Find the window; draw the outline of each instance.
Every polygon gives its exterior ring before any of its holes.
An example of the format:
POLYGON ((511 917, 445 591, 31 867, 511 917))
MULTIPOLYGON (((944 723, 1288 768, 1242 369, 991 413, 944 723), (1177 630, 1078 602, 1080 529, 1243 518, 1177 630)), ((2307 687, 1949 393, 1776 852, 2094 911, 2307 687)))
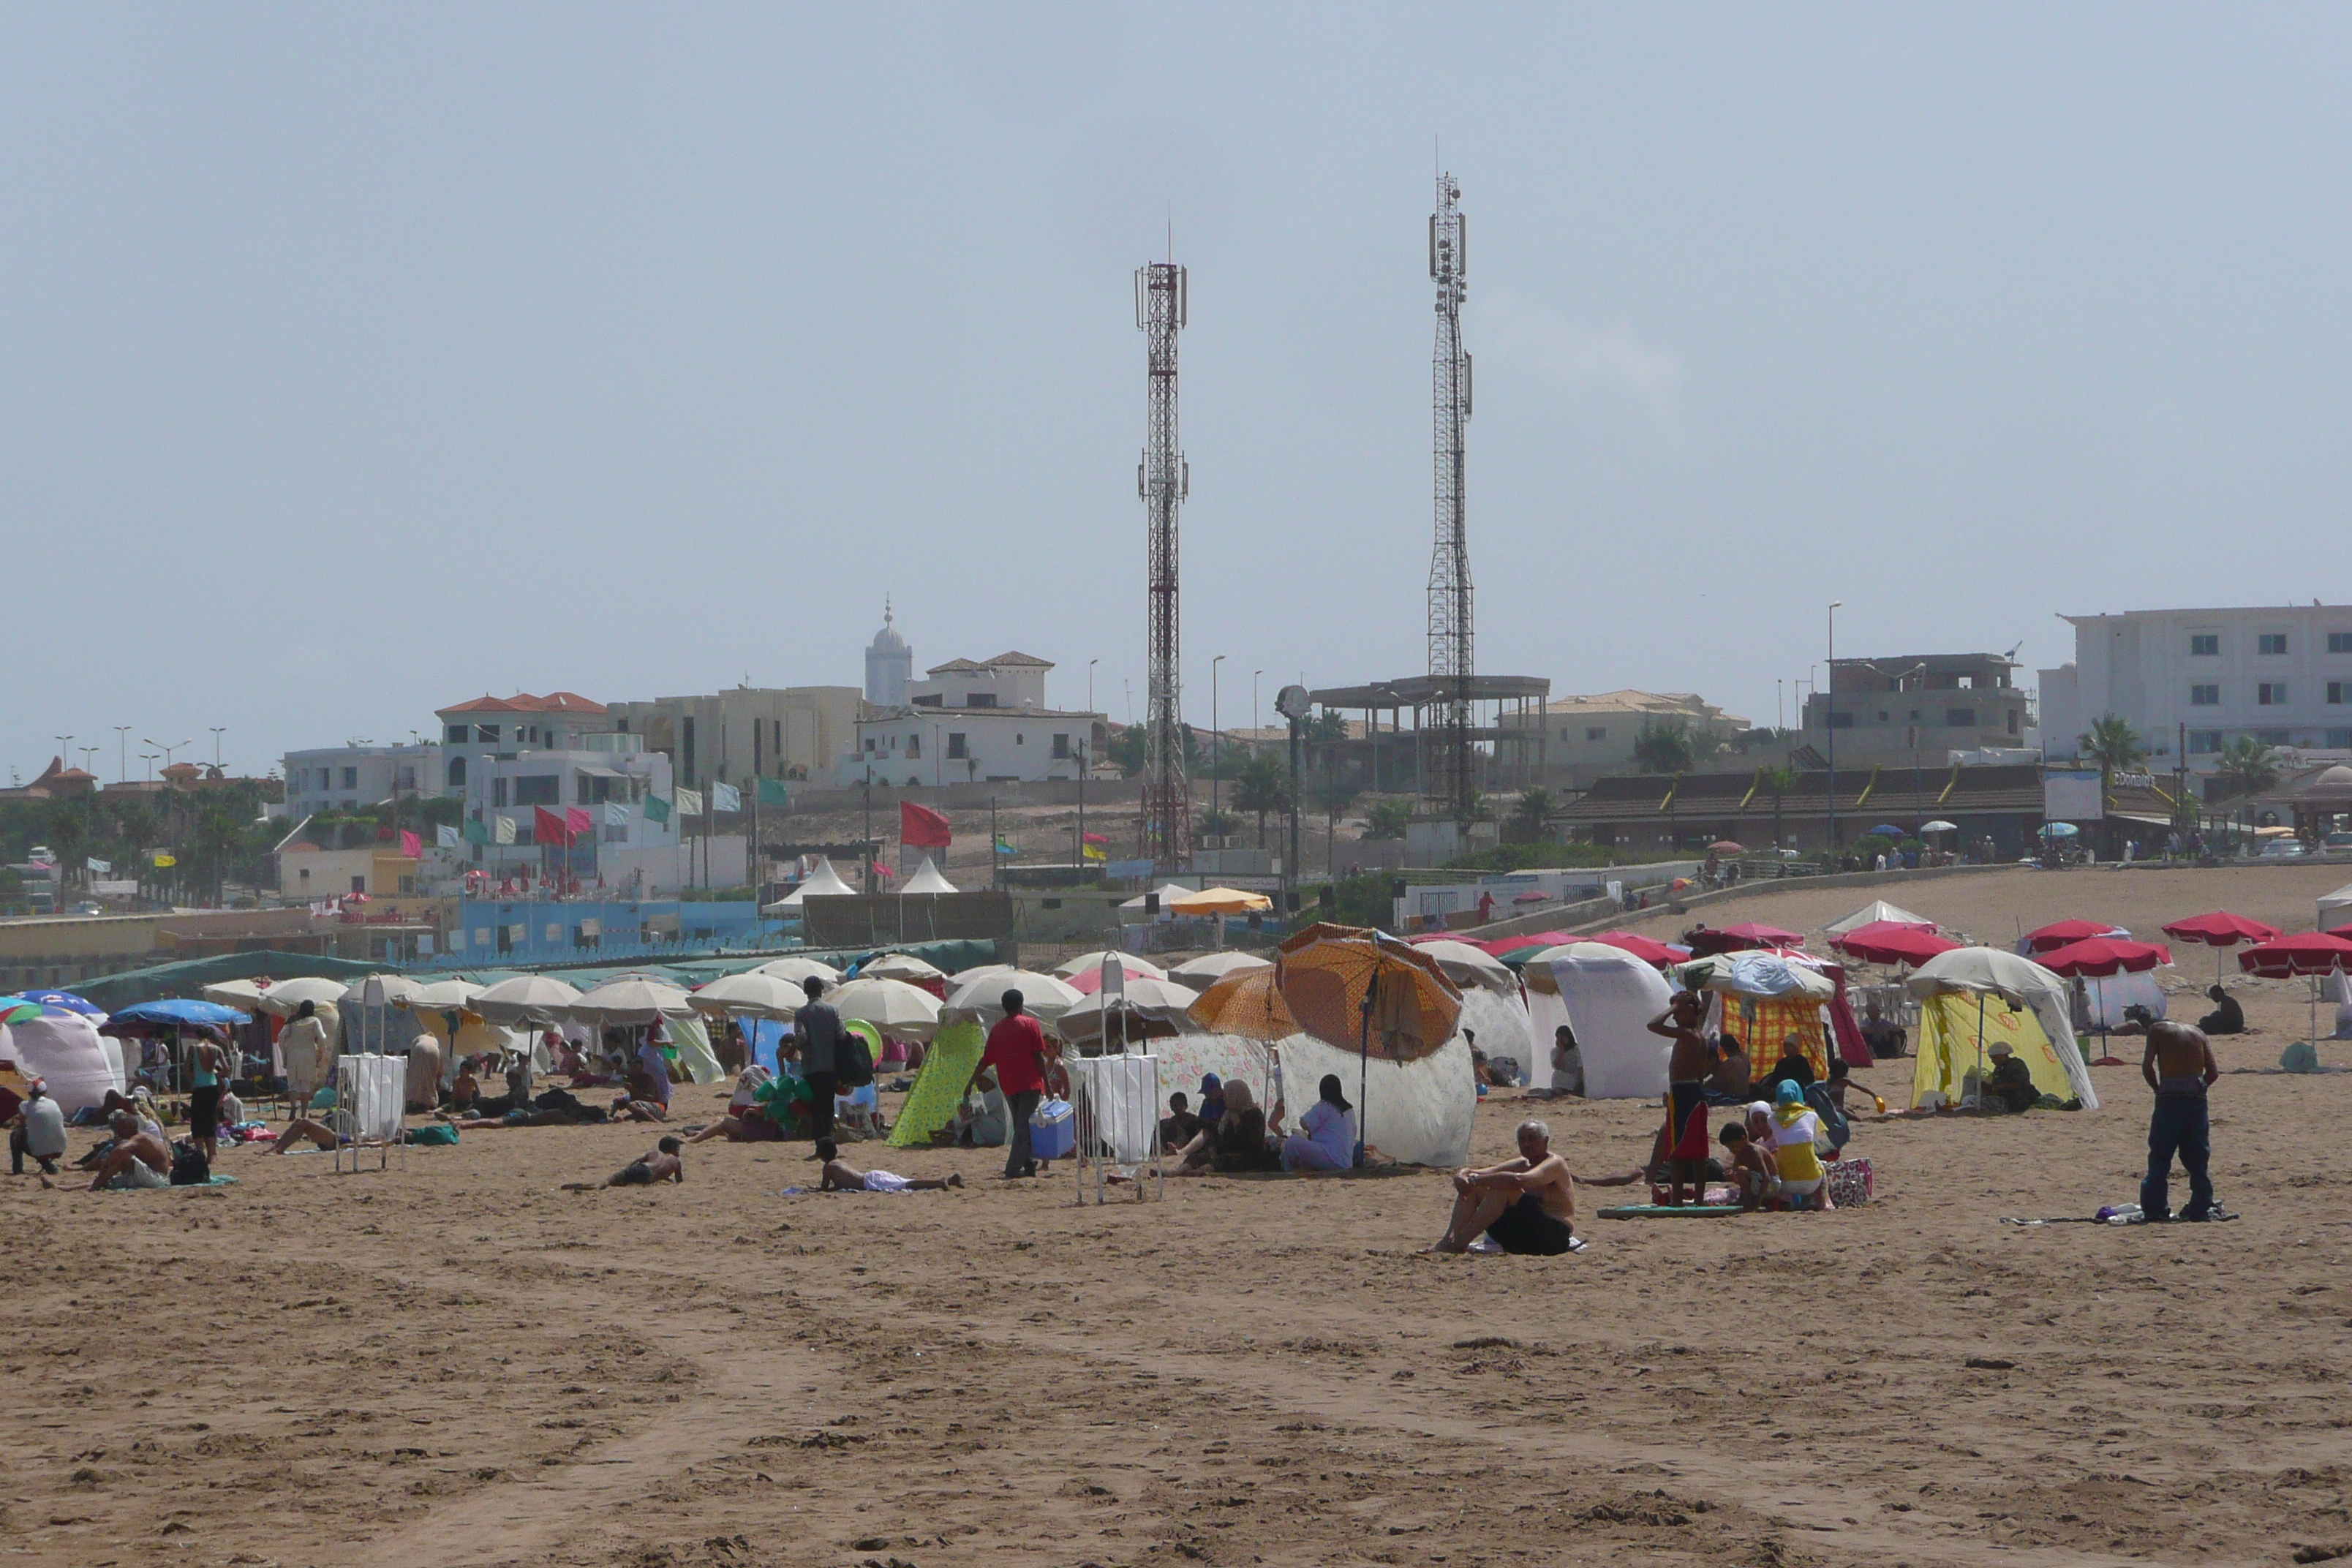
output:
POLYGON ((2326 683, 2326 702, 2331 705, 2341 705, 2346 701, 2345 694, 2347 683, 2341 680, 2333 680, 2326 683))
POLYGON ((2273 657, 2284 656, 2288 651, 2288 639, 2285 633, 2262 633, 2257 636, 2257 653, 2261 656, 2273 657))
POLYGON ((2219 635, 2215 633, 2190 634, 2189 640, 2189 656, 2197 658, 2219 657, 2219 635))
POLYGON ((968 709, 995 709, 998 705, 996 693, 967 693, 964 706, 968 709))
POLYGON ((354 875, 350 879, 350 886, 349 892, 356 894, 364 894, 366 890, 366 878, 362 875, 354 875))
POLYGON ((2221 733, 2217 731, 2190 731, 2189 734, 2189 752, 2193 755, 2218 753, 2221 749, 2222 740, 2221 733))
POLYGON ((1069 735, 1066 733, 1057 733, 1053 736, 1051 752, 1051 756, 1056 760, 1067 759, 1070 755, 1069 735))
POLYGON ((2287 685, 2284 682, 2272 681, 2258 683, 2256 689, 2257 704, 2263 706, 2284 706, 2288 700, 2287 685))
POLYGON ((2352 729, 2331 729, 2326 733, 2326 744, 2329 749, 2337 750, 2352 750, 2352 729))
POLYGON ((1608 733, 1606 726, 1587 726, 1584 737, 1588 742, 1601 742, 1606 741, 1608 733))
POLYGON ((2292 743, 2292 737, 2290 731, 2283 730, 2267 730, 2257 732, 2256 738, 2265 745, 2283 746, 2292 743))
POLYGON ((2326 648, 2329 654, 2340 654, 2352 653, 2352 632, 2331 632, 2327 634, 2326 648))
POLYGON ((554 805, 560 804, 561 780, 555 774, 518 776, 513 782, 513 801, 516 805, 554 805))
POLYGON ((2220 687, 2218 683, 2192 684, 2189 688, 2189 703, 2193 706, 2218 706, 2220 702, 2220 687))
MULTIPOLYGON (((910 734, 907 737, 906 756, 919 759, 921 752, 919 732, 910 734)), ((893 742, 895 748, 896 740, 894 736, 893 742)))
POLYGON ((449 758, 446 766, 446 786, 452 788, 463 788, 467 783, 467 759, 462 756, 449 758))
POLYGON ((1957 707, 1947 710, 1945 721, 1946 726, 1951 728, 1973 728, 1976 723, 1976 710, 1969 707, 1957 707))
POLYGON ((947 757, 950 760, 964 760, 968 758, 967 737, 964 732, 949 732, 947 736, 947 757))
POLYGON ((877 752, 877 742, 875 738, 869 736, 865 739, 865 752, 870 755, 877 752))
POLYGON ((492 782, 492 806, 497 807, 503 807, 509 805, 508 780, 503 776, 495 776, 492 782))
POLYGON ((682 774, 678 782, 691 788, 696 784, 696 722, 693 717, 688 716, 681 719, 679 763, 682 774))
POLYGON ((1877 710, 1876 714, 1876 721, 1882 724, 1888 722, 1890 716, 1888 710, 1877 710))
POLYGON ((501 732, 499 725, 477 725, 475 731, 477 743, 496 745, 500 740, 501 732))
POLYGON ((575 774, 575 804, 582 805, 591 804, 592 781, 585 773, 575 774))
POLYGON ((1016 732, 1015 742, 1017 747, 1025 744, 1025 735, 1020 732, 1016 732))
POLYGON ((356 790, 358 786, 358 769, 354 766, 348 766, 342 769, 342 787, 347 790, 356 790))
POLYGON ((2012 708, 2008 710, 2006 717, 2006 726, 2008 733, 2013 736, 2021 733, 2021 714, 2017 709, 2012 708))
POLYGON ((451 723, 446 726, 446 741, 453 744, 464 744, 468 741, 470 730, 468 725, 462 723, 451 723))

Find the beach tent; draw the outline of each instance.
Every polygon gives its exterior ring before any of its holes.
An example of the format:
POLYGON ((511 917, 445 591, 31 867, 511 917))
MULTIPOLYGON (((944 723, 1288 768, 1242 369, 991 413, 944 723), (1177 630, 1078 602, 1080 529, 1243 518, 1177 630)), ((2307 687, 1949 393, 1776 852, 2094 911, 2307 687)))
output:
MULTIPOLYGON (((1361 1055, 1302 1033, 1280 1043, 1277 1048, 1286 1128, 1296 1129, 1299 1116, 1316 1100, 1316 1086, 1326 1073, 1339 1076, 1357 1110, 1360 1137, 1373 1149, 1405 1164, 1456 1169, 1468 1163, 1477 1097, 1468 1045, 1457 1031, 1433 1052, 1407 1062, 1361 1055)), ((1152 1041, 1154 1051, 1216 1037, 1184 1037, 1180 1041, 1152 1041)))
POLYGON ((2352 882, 2347 884, 2316 900, 2315 929, 2324 931, 2331 929, 2352 916, 2352 882))
POLYGON ((1905 926, 1933 932, 1937 928, 1937 922, 1883 900, 1874 901, 1824 928, 1827 933, 1833 936, 1842 935, 1869 924, 1883 923, 1905 926))
MULTIPOLYGON (((1164 921, 1172 919, 1171 906, 1174 900, 1192 895, 1197 889, 1170 881, 1155 890, 1159 900, 1160 913, 1158 918, 1164 921)), ((1131 913, 1139 920, 1146 918, 1147 900, 1150 895, 1145 894, 1124 900, 1118 907, 1125 913, 1131 913)))
POLYGON ((840 878, 832 866, 829 858, 820 856, 815 869, 794 888, 793 891, 782 900, 764 907, 761 913, 774 913, 799 909, 806 898, 819 896, 852 896, 857 891, 840 878))
POLYGON ((38 1016, 0 1027, 0 1060, 14 1061, 24 1077, 43 1079, 50 1095, 68 1117, 102 1103, 108 1090, 127 1091, 119 1053, 110 1057, 92 1018, 67 1008, 43 1007, 38 1016))
POLYGON ((2062 1100, 2078 1099, 2085 1110, 2096 1110, 2099 1102, 2071 1026, 2068 983, 2031 959, 1990 947, 1969 947, 1940 955, 1914 972, 1906 983, 1920 1005, 1920 1026, 1913 1088, 1913 1104, 1932 1091, 1948 1103, 1958 1102, 1963 1077, 1981 1065, 1990 1071, 1989 1047, 1997 1038, 2006 1038, 2026 1064, 2038 1088, 2062 1100))
POLYGON ((1538 1039, 1527 1004, 1516 981, 1507 993, 1475 984, 1465 985, 1457 1026, 1465 1037, 1475 1037, 1475 1047, 1493 1062, 1507 1060, 1516 1066, 1515 1082, 1528 1084, 1541 1057, 1545 1067, 1549 1067, 1549 1036, 1538 1039))
POLYGON ((959 891, 937 868, 929 856, 926 854, 915 873, 898 891, 901 895, 917 894, 946 894, 959 891))
POLYGON ((1825 1014, 1839 999, 1841 980, 1827 973, 1822 965, 1794 954, 1749 951, 1718 955, 1683 966, 1676 972, 1685 985, 1709 993, 1715 1000, 1710 1026, 1738 1037, 1748 1050, 1752 1070, 1761 1075, 1778 1059, 1793 1038, 1818 1078, 1826 1079, 1832 1051, 1832 1025, 1825 1014))
POLYGON ((1522 971, 1528 984, 1527 1010, 1535 1047, 1530 1081, 1535 1088, 1553 1086, 1550 1049, 1556 1028, 1565 1023, 1575 1031, 1584 1068, 1588 1099, 1654 1098, 1665 1092, 1669 1042, 1649 1031, 1646 1025, 1666 1009, 1674 989, 1656 968, 1631 952, 1607 944, 1581 942, 1551 948, 1528 960, 1522 971))

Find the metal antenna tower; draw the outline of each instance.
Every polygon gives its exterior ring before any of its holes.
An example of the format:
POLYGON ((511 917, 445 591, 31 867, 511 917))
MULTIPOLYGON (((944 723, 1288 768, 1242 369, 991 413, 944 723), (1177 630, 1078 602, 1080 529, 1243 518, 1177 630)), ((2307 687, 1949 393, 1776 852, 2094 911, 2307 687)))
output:
POLYGON ((1474 592, 1467 552, 1465 479, 1465 426, 1472 412, 1472 359, 1461 347, 1460 311, 1465 294, 1466 221, 1458 208, 1459 188, 1450 173, 1437 175, 1436 208, 1429 222, 1429 268, 1436 286, 1436 330, 1433 359, 1434 543, 1428 582, 1428 671, 1439 690, 1437 739, 1425 776, 1425 791, 1465 829, 1474 814, 1475 780, 1471 742, 1471 690, 1475 669, 1474 592))
POLYGON ((1192 849, 1192 824, 1181 713, 1178 513, 1189 489, 1189 467, 1179 447, 1178 333, 1188 323, 1187 270, 1171 261, 1148 263, 1135 272, 1137 324, 1148 335, 1147 442, 1139 468, 1139 494, 1146 504, 1148 540, 1148 706, 1142 798, 1146 854, 1162 872, 1184 870, 1192 849))

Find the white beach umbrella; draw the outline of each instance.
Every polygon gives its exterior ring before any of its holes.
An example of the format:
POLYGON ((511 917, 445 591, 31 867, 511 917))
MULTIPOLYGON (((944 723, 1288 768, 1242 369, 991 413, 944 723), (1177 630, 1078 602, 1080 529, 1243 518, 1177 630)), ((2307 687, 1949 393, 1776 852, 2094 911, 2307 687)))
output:
POLYGON ((1043 1019, 1054 1019, 1082 1000, 1084 994, 1057 977, 1035 972, 991 966, 972 976, 960 975, 946 1000, 946 1010, 991 1021, 1003 1016, 1001 997, 1007 989, 1021 992, 1025 1010, 1043 1019))
POLYGON ((898 979, 863 976, 845 982, 825 998, 844 1019, 867 1022, 884 1034, 900 1039, 927 1042, 938 1032, 942 1006, 940 1000, 923 989, 898 979))
POLYGON ((946 978, 946 972, 913 955, 903 953, 887 953, 865 964, 859 969, 858 978, 877 978, 910 982, 946 978))
POLYGON ((582 992, 566 983, 543 974, 524 974, 498 983, 476 994, 471 1008, 489 1022, 508 1026, 522 1023, 549 1023, 561 1016, 582 997, 582 992))
POLYGON ((808 1000, 800 984, 772 973, 756 970, 717 979, 688 994, 688 1005, 698 1011, 716 1015, 745 1015, 778 1020, 788 1020, 808 1000))
POLYGON ((414 1011, 446 1011, 470 1007, 485 988, 471 982, 452 978, 412 987, 396 1004, 414 1011))
POLYGON ((201 991, 202 999, 215 1004, 249 1012, 258 1009, 263 988, 251 979, 236 979, 205 986, 201 991))
POLYGON ((820 961, 805 957, 787 956, 763 963, 751 973, 771 976, 798 988, 811 976, 820 979, 828 990, 839 984, 843 978, 840 971, 820 961))
POLYGON ((1169 979, 1169 971, 1139 957, 1107 950, 1096 950, 1066 960, 1055 966, 1053 973, 1066 978, 1091 971, 1098 972, 1106 959, 1115 960, 1131 974, 1162 980, 1169 979))
POLYGON ((420 987, 419 983, 405 976, 389 973, 378 973, 366 976, 350 984, 342 992, 339 1000, 339 1005, 353 1008, 370 1005, 403 1005, 407 997, 420 987))
POLYGON ((1251 954, 1236 952, 1221 952, 1201 955, 1176 966, 1168 972, 1168 978, 1204 990, 1227 975, 1240 971, 1274 967, 1270 961, 1251 954))
POLYGON ((1486 950, 1463 942, 1445 940, 1416 944, 1421 951, 1434 960, 1457 985, 1475 983, 1497 993, 1517 993, 1519 982, 1511 970, 1486 950))
POLYGON ((348 988, 348 982, 315 977, 299 977, 273 983, 262 992, 257 1004, 262 1011, 281 1017, 291 1016, 305 1000, 320 1006, 332 1006, 341 1003, 348 988))
POLYGON ((648 1025, 659 1017, 683 1017, 691 1011, 687 992, 665 983, 638 976, 620 976, 607 982, 581 995, 566 1011, 574 1021, 599 1026, 632 1026, 648 1025))

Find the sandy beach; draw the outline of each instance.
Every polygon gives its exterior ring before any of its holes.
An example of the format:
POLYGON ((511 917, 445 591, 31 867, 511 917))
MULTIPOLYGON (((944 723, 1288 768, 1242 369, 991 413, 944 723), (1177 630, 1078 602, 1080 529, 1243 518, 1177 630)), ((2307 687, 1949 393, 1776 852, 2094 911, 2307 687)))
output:
MULTIPOLYGON (((2136 1066, 2097 1069, 2101 1112, 1862 1123, 1853 1150, 1874 1162, 1877 1202, 1832 1215, 1584 1224, 1590 1249, 1568 1259, 1425 1257, 1449 1198, 1443 1173, 1169 1183, 1163 1199, 1078 1206, 1066 1166, 1031 1184, 1002 1183, 995 1153, 849 1149, 852 1163, 971 1182, 961 1194, 784 1195, 814 1181, 802 1144, 694 1148, 682 1187, 568 1194, 653 1142, 644 1127, 501 1131, 341 1177, 324 1155, 223 1154, 233 1187, 94 1195, 7 1181, 0 1361, 13 1420, 0 1453, 0 1552, 54 1564, 1049 1564, 2281 1563, 2352 1549, 2343 1346, 2352 1321, 2344 1145, 2352 1076, 2268 1073, 2305 1019, 2301 983, 2247 983, 2252 1034, 2218 1042, 2214 1173, 2234 1224, 2015 1228, 2001 1217, 2082 1215, 2136 1195, 2149 1100, 2136 1066)), ((2107 918, 2154 939, 2163 920, 2221 906, 2304 930, 2342 868, 2000 873, 1874 889, 1989 941, 2065 914, 2107 918)), ((1656 1111, 1634 1101, 1540 1106, 1576 1171, 1623 1171, 1643 1154, 1656 1111)), ((1797 888, 1706 912, 1813 930, 1872 893, 1797 888)), ((1497 1091, 1479 1110, 1478 1154, 1500 1157, 1527 1104, 1497 1091)), ((2179 984, 2210 983, 2210 952, 2181 950, 2179 984)), ((1908 1062, 1861 1075, 1900 1104, 1908 1062)), ((679 1111, 698 1118, 724 1100, 719 1089, 681 1090, 679 1111)), ((1667 935, 1695 919, 1654 911, 1633 928, 1667 935)), ((2322 1044, 2323 1064, 2352 1065, 2352 1045, 2322 1044)))

